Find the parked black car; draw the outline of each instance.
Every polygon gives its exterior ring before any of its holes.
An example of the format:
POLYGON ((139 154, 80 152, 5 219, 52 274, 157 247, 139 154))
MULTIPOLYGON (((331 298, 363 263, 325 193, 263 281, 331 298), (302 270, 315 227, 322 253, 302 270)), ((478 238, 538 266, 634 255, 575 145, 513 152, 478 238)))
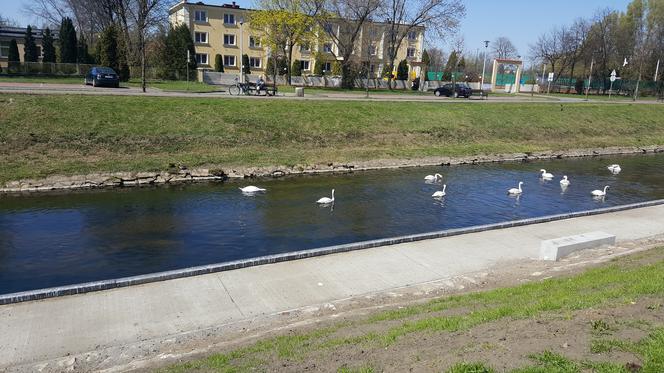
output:
POLYGON ((112 68, 106 67, 92 67, 88 72, 85 77, 84 85, 91 85, 95 87, 100 86, 107 86, 112 87, 119 88, 119 84, 120 80, 119 76, 112 68))
POLYGON ((434 95, 437 96, 458 97, 462 97, 469 98, 472 94, 472 90, 467 84, 463 83, 458 83, 454 84, 448 83, 434 90, 434 95))

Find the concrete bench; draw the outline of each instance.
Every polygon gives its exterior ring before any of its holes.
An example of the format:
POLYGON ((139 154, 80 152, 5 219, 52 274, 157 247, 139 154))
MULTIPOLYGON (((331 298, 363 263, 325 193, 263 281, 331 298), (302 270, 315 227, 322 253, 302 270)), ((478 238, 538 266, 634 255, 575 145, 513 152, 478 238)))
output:
POLYGON ((599 231, 592 232, 542 241, 540 251, 540 260, 547 260, 556 261, 563 257, 568 255, 573 252, 585 249, 598 247, 604 245, 614 245, 616 241, 615 235, 613 235, 599 231))

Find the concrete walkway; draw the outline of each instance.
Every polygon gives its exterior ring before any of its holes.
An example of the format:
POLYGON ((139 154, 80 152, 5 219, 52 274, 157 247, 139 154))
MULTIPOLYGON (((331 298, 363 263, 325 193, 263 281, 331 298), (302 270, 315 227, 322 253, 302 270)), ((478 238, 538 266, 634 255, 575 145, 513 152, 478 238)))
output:
POLYGON ((0 306, 0 370, 116 346, 122 346, 151 339, 164 338, 184 333, 250 319, 257 316, 291 310, 362 295, 388 291, 404 286, 424 283, 483 270, 505 260, 523 260, 537 257, 541 240, 599 230, 616 235, 619 241, 641 239, 664 234, 664 205, 511 228, 422 241, 267 265, 93 293, 0 306))

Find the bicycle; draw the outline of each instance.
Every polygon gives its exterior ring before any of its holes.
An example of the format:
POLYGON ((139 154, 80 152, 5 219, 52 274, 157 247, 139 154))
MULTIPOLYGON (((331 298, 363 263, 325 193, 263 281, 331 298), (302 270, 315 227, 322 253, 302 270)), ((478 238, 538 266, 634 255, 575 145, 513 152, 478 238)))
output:
POLYGON ((254 95, 259 96, 263 91, 265 94, 265 96, 275 96, 277 92, 277 87, 271 87, 264 85, 260 90, 255 84, 250 82, 242 83, 239 82, 238 78, 235 78, 235 84, 231 85, 228 90, 230 95, 238 95, 242 94, 247 95, 254 95))
POLYGON ((250 95, 250 83, 243 83, 239 82, 238 78, 235 78, 235 84, 231 85, 228 90, 229 94, 232 95, 239 95, 242 93, 246 95, 250 95))

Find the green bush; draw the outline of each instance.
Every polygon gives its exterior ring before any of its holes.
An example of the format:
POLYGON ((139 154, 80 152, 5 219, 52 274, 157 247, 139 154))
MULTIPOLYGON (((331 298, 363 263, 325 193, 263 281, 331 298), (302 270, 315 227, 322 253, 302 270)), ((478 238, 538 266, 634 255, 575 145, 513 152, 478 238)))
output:
POLYGON ((216 54, 215 59, 214 68, 216 72, 224 72, 223 59, 221 55, 220 54, 216 54))
POLYGON ((301 76, 302 74, 301 64, 300 60, 296 59, 294 60, 293 60, 291 68, 291 76, 301 76))
POLYGON ((399 80, 408 80, 408 64, 406 60, 405 59, 400 61, 398 66, 397 69, 397 75, 396 79, 399 80))

